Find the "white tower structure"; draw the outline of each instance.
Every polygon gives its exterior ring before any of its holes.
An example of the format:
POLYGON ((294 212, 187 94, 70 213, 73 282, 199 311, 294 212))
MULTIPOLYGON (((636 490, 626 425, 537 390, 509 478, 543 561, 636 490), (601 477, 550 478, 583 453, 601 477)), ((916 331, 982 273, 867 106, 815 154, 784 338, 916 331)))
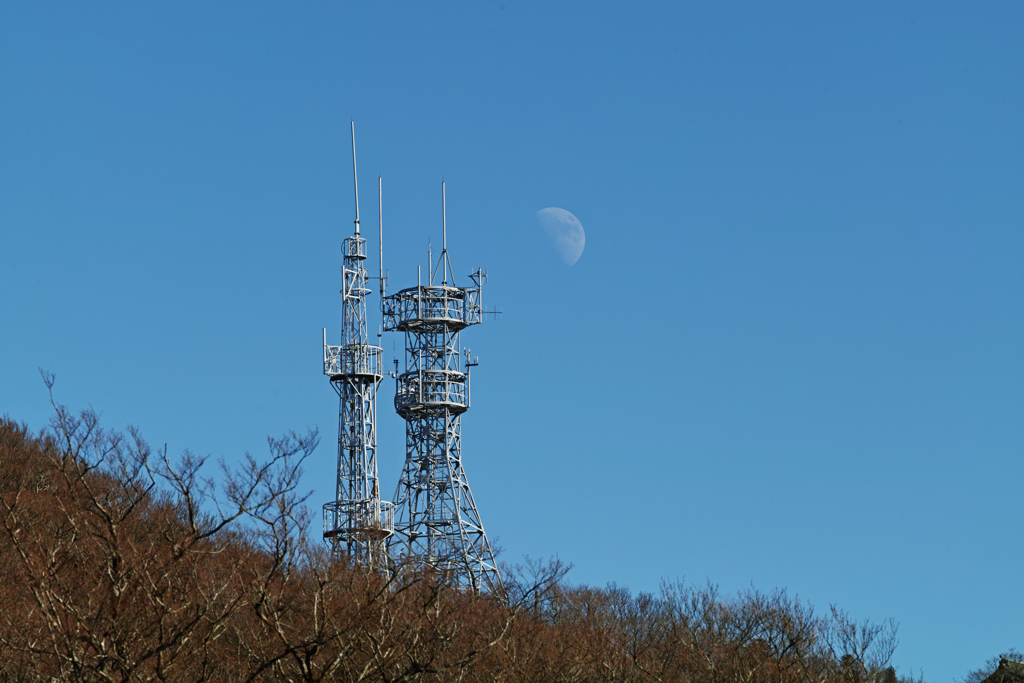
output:
POLYGON ((418 275, 418 285, 384 297, 384 329, 405 333, 404 371, 396 376, 395 409, 406 422, 406 458, 394 499, 396 508, 395 532, 388 542, 389 554, 399 568, 411 564, 426 564, 449 576, 454 583, 478 592, 501 593, 504 587, 463 467, 461 441, 461 416, 470 406, 470 368, 477 364, 468 351, 461 348, 460 331, 483 320, 481 293, 487 274, 480 270, 470 276, 473 287, 457 287, 447 251, 444 186, 442 182, 443 249, 436 265, 431 262, 426 285, 418 275))
POLYGON ((352 127, 353 168, 355 195, 355 232, 342 242, 342 325, 340 346, 329 346, 325 329, 323 355, 324 371, 340 398, 336 498, 323 506, 323 534, 337 558, 346 555, 353 561, 373 569, 385 569, 387 564, 387 541, 394 531, 393 503, 380 500, 377 462, 376 395, 382 376, 382 348, 368 343, 366 298, 369 293, 366 260, 366 241, 360 234, 360 229, 354 129, 354 121, 352 127))

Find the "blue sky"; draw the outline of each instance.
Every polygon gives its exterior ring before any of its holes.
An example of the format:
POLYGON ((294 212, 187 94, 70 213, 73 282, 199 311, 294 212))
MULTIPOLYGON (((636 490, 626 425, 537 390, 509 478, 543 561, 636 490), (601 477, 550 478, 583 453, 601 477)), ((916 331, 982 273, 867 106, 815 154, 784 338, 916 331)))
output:
MULTIPOLYGON (((317 507, 332 497, 338 400, 321 372, 321 329, 340 326, 340 243, 353 221, 348 124, 356 120, 364 226, 376 223, 374 185, 384 175, 385 257, 393 288, 412 285, 430 240, 441 241, 440 182, 446 179, 450 254, 458 275, 489 268, 485 300, 505 313, 463 335, 482 363, 474 372, 473 408, 464 418, 464 462, 487 529, 508 560, 557 554, 574 565, 573 580, 656 591, 662 577, 715 582, 725 591, 782 586, 825 611, 831 601, 858 617, 900 621, 899 667, 948 683, 1008 646, 1023 647, 1024 342, 1024 3, 920 3, 519 3, 498 3, 3 3, 0 11, 0 411, 41 428, 50 414, 38 366, 57 373, 57 398, 73 407, 95 406, 108 426, 138 425, 153 443, 226 457, 266 453, 265 436, 318 424, 323 441, 305 476, 317 507), (567 268, 545 240, 534 213, 552 205, 573 212, 586 230, 586 251, 567 268)), ((379 401, 383 492, 396 484, 404 451, 402 422, 390 407, 394 388, 386 381, 379 401)))

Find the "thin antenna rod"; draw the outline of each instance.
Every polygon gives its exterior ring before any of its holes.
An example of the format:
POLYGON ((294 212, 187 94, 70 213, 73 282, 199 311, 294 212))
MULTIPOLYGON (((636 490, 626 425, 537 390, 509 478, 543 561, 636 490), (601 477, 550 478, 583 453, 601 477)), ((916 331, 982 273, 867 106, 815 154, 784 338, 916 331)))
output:
POLYGON ((358 186, 356 164, 356 151, 355 144, 354 121, 351 121, 352 152, 353 160, 353 170, 355 197, 355 207, 356 211, 355 226, 355 234, 359 236, 360 228, 358 194, 358 186))
POLYGON ((447 273, 447 261, 446 238, 446 210, 445 187, 445 182, 442 180, 442 209, 443 227, 442 272, 442 285, 446 285, 447 273))
POLYGON ((382 217, 382 179, 379 175, 378 181, 379 199, 379 265, 380 269, 379 271, 381 306, 382 312, 384 304, 383 300, 385 295, 385 287, 383 265, 383 240, 382 217))

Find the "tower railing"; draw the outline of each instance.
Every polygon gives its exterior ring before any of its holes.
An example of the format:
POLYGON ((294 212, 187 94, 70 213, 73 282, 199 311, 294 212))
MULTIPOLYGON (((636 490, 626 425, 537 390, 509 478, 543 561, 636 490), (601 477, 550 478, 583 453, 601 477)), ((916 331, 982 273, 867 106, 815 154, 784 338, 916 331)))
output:
POLYGON ((366 259, 366 240, 360 237, 352 236, 343 240, 342 245, 342 252, 344 257, 362 259, 366 259))
POLYGON ((323 534, 325 539, 337 538, 341 542, 353 542, 388 539, 394 532, 394 505, 388 501, 383 501, 378 498, 367 498, 369 499, 337 501, 323 504, 323 534))
POLYGON ((324 343, 324 374, 332 377, 347 376, 363 376, 380 380, 383 374, 382 367, 382 348, 377 346, 362 344, 356 344, 341 346, 331 346, 324 343))
POLYGON ((402 290, 385 298, 384 311, 385 330, 409 331, 414 329, 433 328, 445 328, 452 331, 460 330, 470 325, 480 323, 482 319, 482 308, 480 304, 480 290, 443 286, 421 286, 402 290))
POLYGON ((395 409, 404 418, 425 411, 447 409, 454 414, 460 414, 468 409, 468 386, 467 375, 461 372, 438 370, 424 370, 405 373, 400 375, 395 397, 395 409))

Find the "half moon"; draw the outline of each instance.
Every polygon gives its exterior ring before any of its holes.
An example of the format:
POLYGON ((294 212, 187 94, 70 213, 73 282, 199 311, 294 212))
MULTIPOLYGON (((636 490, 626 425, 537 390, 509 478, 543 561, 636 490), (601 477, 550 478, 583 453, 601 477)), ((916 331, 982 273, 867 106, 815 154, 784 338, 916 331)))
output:
POLYGON ((549 207, 536 212, 536 216, 547 238, 561 259, 566 265, 571 266, 577 262, 585 249, 585 232, 579 220, 571 212, 555 207, 549 207))

